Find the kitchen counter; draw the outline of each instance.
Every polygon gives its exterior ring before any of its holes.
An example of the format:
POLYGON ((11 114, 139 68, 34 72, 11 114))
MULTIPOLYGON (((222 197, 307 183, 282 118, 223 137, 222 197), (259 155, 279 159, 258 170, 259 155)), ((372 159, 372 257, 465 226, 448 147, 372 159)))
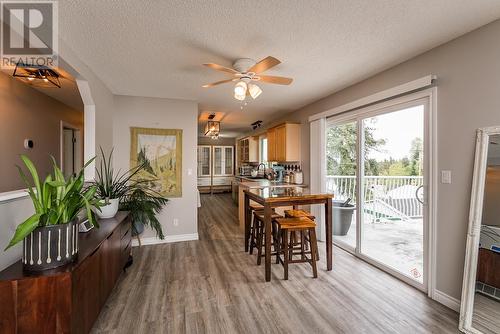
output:
MULTIPOLYGON (((238 209, 239 213, 239 221, 240 229, 244 230, 244 216, 245 218, 244 209, 244 189, 256 189, 270 187, 307 187, 307 185, 303 184, 286 183, 282 182, 276 182, 265 179, 254 179, 249 177, 237 176, 242 179, 239 184, 238 194, 239 200, 239 205, 238 209)), ((285 207, 278 209, 278 214, 279 212, 289 208, 285 207)))
POLYGON ((288 183, 282 182, 278 182, 267 180, 269 179, 254 178, 247 176, 237 176, 235 177, 241 179, 240 184, 241 185, 245 186, 248 188, 252 188, 271 187, 269 186, 278 187, 283 187, 292 186, 303 187, 307 187, 307 185, 303 184, 288 183))

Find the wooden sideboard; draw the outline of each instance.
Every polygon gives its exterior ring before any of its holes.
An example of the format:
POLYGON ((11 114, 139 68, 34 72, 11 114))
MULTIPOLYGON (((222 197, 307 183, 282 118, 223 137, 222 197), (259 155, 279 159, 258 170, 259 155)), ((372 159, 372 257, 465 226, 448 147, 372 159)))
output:
POLYGON ((477 269, 477 275, 476 280, 496 288, 500 290, 500 254, 490 250, 489 249, 479 248, 478 264, 477 269))
POLYGON ((100 228, 95 228, 88 232, 79 234, 79 251, 77 260, 66 266, 34 274, 23 271, 21 261, 14 264, 0 272, 0 333, 88 333, 92 327, 121 273, 130 253, 131 241, 131 222, 127 212, 120 212, 113 218, 99 220, 100 228))

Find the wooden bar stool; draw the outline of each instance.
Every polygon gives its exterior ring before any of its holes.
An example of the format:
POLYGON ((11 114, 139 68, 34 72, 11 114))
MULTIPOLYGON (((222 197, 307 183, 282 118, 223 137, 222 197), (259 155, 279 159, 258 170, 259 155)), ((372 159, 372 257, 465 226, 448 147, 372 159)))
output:
POLYGON ((264 209, 263 205, 257 204, 250 204, 249 207, 251 214, 250 230, 249 237, 249 254, 253 254, 253 247, 255 247, 255 242, 254 242, 256 234, 255 227, 254 211, 263 211, 264 209), (252 244, 253 241, 253 246, 252 244))
POLYGON ((295 209, 291 210, 286 210, 284 211, 286 219, 287 218, 291 218, 306 217, 314 221, 315 220, 315 216, 314 216, 309 212, 305 210, 299 209, 295 209))
POLYGON ((284 279, 288 280, 288 265, 292 263, 302 263, 307 262, 312 266, 313 272, 313 277, 317 279, 317 268, 316 264, 317 250, 317 244, 315 228, 316 228, 316 223, 307 217, 299 217, 297 218, 279 218, 275 219, 277 226, 277 237, 275 243, 277 261, 282 263, 284 268, 284 279), (300 247, 297 247, 289 238, 292 232, 300 232, 300 247), (307 251, 305 245, 308 241, 310 244, 309 251, 307 251), (300 259, 294 259, 294 255, 300 255, 300 259), (281 254, 283 254, 283 258, 281 258, 281 254), (307 255, 311 255, 308 259, 307 255), (305 237, 307 233, 308 238, 305 237))
MULTIPOLYGON (((293 218, 306 217, 314 221, 315 220, 315 216, 314 216, 309 212, 305 210, 299 209, 295 209, 291 210, 286 210, 284 211, 285 215, 285 218, 293 218)), ((316 260, 319 260, 319 252, 316 248, 316 260)), ((296 237, 297 236, 293 235, 293 240, 296 241, 296 237)), ((307 245, 306 248, 307 250, 307 245)))
MULTIPOLYGON (((261 265, 261 258, 266 255, 263 251, 265 244, 265 234, 264 215, 264 211, 254 211, 254 228, 251 234, 250 249, 250 254, 252 254, 254 245, 257 249, 257 265, 261 265)), ((284 217, 274 212, 273 212, 271 216, 272 222, 272 234, 271 241, 272 239, 272 244, 275 248, 277 235, 276 233, 277 229, 274 220, 280 218, 284 217)), ((272 255, 276 255, 276 248, 275 251, 270 254, 272 255)))

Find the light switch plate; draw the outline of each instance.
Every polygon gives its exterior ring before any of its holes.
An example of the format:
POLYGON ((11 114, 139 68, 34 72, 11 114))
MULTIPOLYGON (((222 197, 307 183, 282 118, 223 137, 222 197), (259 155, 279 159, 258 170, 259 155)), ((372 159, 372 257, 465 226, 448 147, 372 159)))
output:
POLYGON ((450 184, 452 183, 451 178, 451 170, 442 170, 441 173, 441 183, 444 184, 450 184))
POLYGON ((187 169, 187 171, 188 175, 192 175, 193 171, 192 169, 187 169))

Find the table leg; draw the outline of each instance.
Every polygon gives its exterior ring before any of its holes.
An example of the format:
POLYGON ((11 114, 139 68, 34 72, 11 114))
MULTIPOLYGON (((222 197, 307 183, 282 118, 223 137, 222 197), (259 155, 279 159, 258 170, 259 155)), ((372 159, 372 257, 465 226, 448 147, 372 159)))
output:
POLYGON ((271 221, 272 213, 272 208, 268 204, 264 204, 264 213, 265 235, 265 278, 266 282, 271 281, 271 259, 272 227, 272 219, 271 221))
POLYGON ((333 256, 332 245, 333 242, 332 237, 333 230, 332 229, 332 200, 330 197, 325 203, 325 213, 326 235, 326 252, 327 266, 327 270, 330 271, 332 270, 332 260, 333 256))
POLYGON ((249 197, 245 193, 244 196, 244 220, 245 240, 245 252, 248 252, 249 250, 250 227, 251 220, 250 203, 249 197))

